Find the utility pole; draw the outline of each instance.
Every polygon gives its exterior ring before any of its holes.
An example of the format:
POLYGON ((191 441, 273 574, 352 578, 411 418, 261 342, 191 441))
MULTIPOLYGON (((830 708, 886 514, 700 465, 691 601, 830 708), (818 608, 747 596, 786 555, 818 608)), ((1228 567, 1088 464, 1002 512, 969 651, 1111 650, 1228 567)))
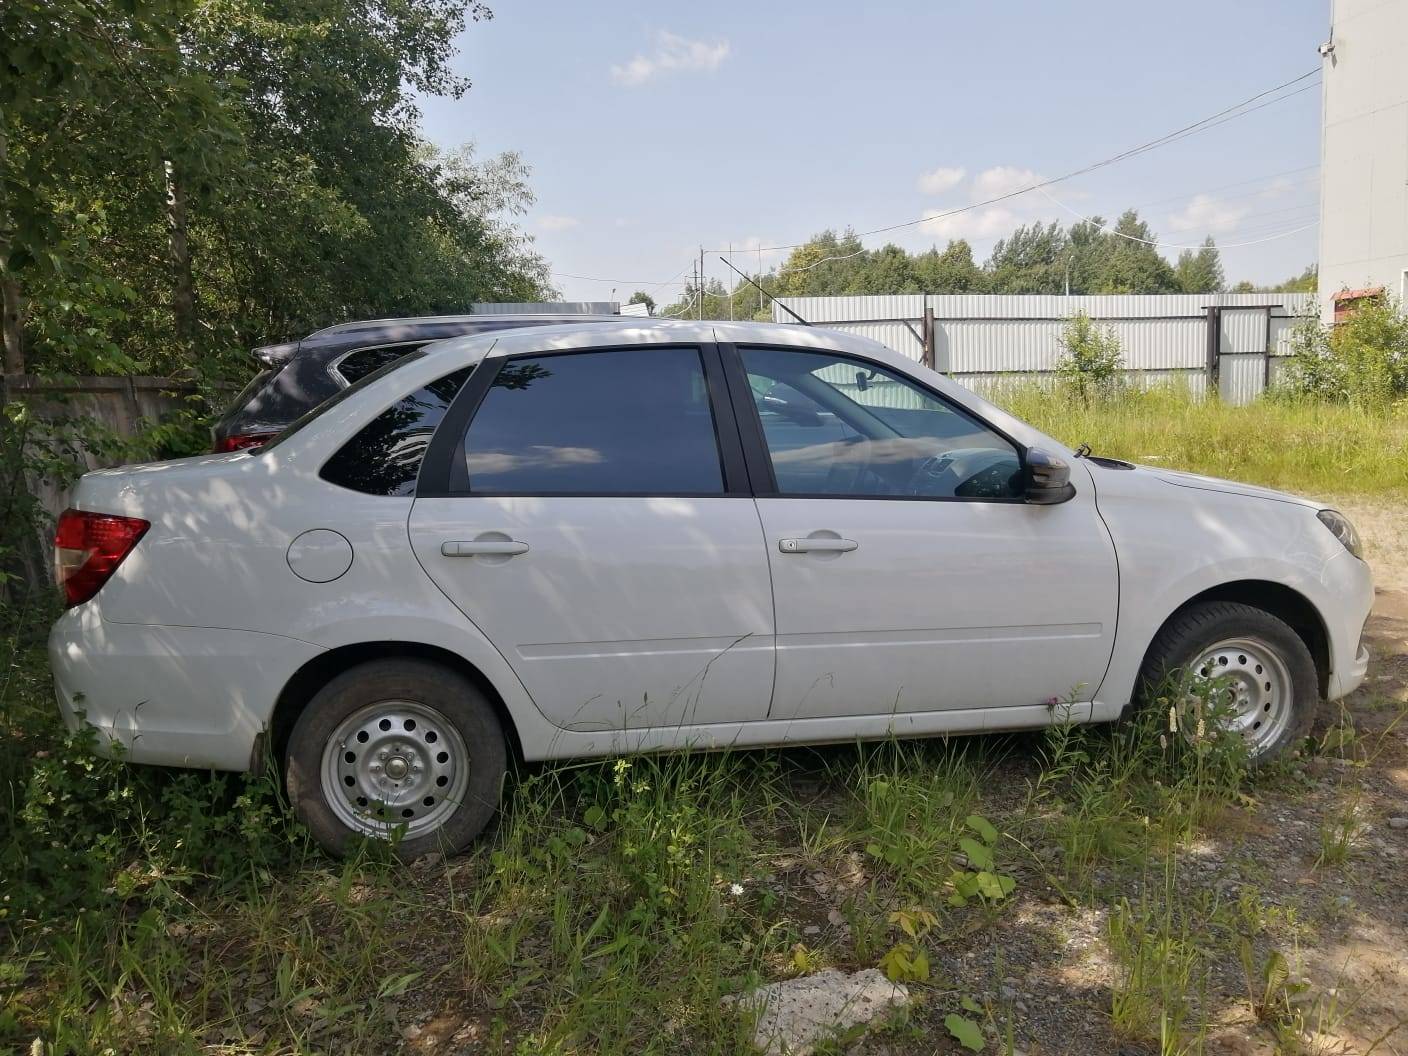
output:
POLYGON ((704 292, 704 249, 701 243, 699 251, 699 292, 698 319, 702 322, 703 314, 704 292))
POLYGON ((763 291, 762 280, 763 276, 761 255, 762 251, 759 246, 757 255, 758 269, 757 267, 758 280, 757 284, 759 292, 759 298, 758 307, 759 315, 763 313, 765 307, 763 299, 763 291))

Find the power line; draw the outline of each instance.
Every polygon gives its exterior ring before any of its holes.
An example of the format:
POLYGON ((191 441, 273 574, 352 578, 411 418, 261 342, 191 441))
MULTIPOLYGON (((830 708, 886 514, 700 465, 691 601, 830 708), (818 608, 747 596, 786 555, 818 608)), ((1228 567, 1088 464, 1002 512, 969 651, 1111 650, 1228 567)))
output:
MULTIPOLYGON (((1321 71, 1318 67, 1303 74, 1188 125, 1114 155, 1058 176, 981 201, 935 214, 858 233, 855 237, 862 238, 906 228, 996 204, 1027 193, 1067 181, 1201 132, 1226 122, 1246 115, 1315 87, 1307 85, 1261 103, 1257 102, 1318 75, 1321 71)), ((800 243, 756 248, 759 252, 797 249, 809 243, 800 243)))
MULTIPOLYGON (((581 280, 615 284, 637 286, 688 285, 684 282, 677 282, 672 279, 659 282, 652 280, 642 280, 636 279, 628 280, 621 278, 583 275, 554 271, 549 273, 557 277, 563 277, 581 280)), ((682 269, 675 275, 676 279, 686 269, 682 269)))
POLYGON ((1143 209, 1166 204, 1191 200, 1200 196, 1218 194, 1220 201, 1233 201, 1256 196, 1290 191, 1310 184, 1318 180, 1318 176, 1307 176, 1278 185, 1274 182, 1286 176, 1311 170, 1318 170, 1319 165, 1314 165, 1239 182, 1201 189, 1194 192, 1170 196, 1137 204, 1134 208, 1143 209), (1263 185, 1252 190, 1232 195, 1220 195, 1220 191, 1244 186, 1263 185))
MULTIPOLYGON (((1159 249, 1197 250, 1203 248, 1202 244, 1190 245, 1167 243, 1132 236, 1111 228, 1108 223, 1101 223, 1076 211, 1053 197, 1043 188, 1038 188, 1045 197, 1057 206, 1086 223, 1090 224, 1103 233, 1159 249)), ((1311 223, 1262 238, 1242 242, 1222 244, 1218 246, 1219 250, 1245 247, 1270 241, 1301 232, 1317 225, 1318 219, 1311 223)))

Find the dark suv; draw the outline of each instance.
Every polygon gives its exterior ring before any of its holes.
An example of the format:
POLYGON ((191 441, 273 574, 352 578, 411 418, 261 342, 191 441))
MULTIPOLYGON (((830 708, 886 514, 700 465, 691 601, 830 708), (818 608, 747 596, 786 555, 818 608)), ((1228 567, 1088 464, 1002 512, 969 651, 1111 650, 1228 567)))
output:
POLYGON ((551 314, 495 314, 368 320, 340 324, 320 330, 300 340, 254 348, 253 354, 263 367, 212 428, 215 452, 227 452, 260 445, 340 390, 383 366, 430 342, 488 331, 578 322, 621 322, 622 315, 551 314))

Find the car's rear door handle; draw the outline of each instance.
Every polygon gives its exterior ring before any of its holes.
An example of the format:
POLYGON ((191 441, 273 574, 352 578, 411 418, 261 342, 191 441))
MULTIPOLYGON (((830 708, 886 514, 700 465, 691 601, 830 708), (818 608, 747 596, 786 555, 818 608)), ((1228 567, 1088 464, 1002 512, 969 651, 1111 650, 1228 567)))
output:
POLYGON ((832 537, 806 537, 804 538, 783 538, 779 540, 779 550, 786 554, 813 552, 849 552, 858 549, 858 542, 849 539, 832 537))
POLYGON ((513 556, 528 552, 530 546, 524 542, 509 539, 507 540, 455 540, 442 542, 441 551, 443 556, 452 557, 485 555, 498 555, 513 556))

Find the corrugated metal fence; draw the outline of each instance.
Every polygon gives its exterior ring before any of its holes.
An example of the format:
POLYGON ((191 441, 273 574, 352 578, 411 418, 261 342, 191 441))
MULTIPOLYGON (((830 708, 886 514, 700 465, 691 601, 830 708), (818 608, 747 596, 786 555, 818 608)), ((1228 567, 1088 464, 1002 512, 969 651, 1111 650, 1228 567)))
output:
MULTIPOLYGON (((1290 353, 1290 334, 1299 317, 1317 312, 1315 295, 1254 293, 1205 295, 921 295, 783 298, 785 305, 814 324, 872 338, 913 359, 925 360, 969 387, 987 390, 1007 379, 1040 378, 1053 372, 1063 350, 1059 339, 1067 321, 1081 310, 1100 325, 1112 328, 1120 343, 1125 369, 1143 383, 1182 378, 1198 394, 1216 390, 1224 401, 1241 404, 1252 401, 1274 381, 1280 361, 1290 353)), ((772 309, 776 322, 795 321, 776 303, 772 309)))

